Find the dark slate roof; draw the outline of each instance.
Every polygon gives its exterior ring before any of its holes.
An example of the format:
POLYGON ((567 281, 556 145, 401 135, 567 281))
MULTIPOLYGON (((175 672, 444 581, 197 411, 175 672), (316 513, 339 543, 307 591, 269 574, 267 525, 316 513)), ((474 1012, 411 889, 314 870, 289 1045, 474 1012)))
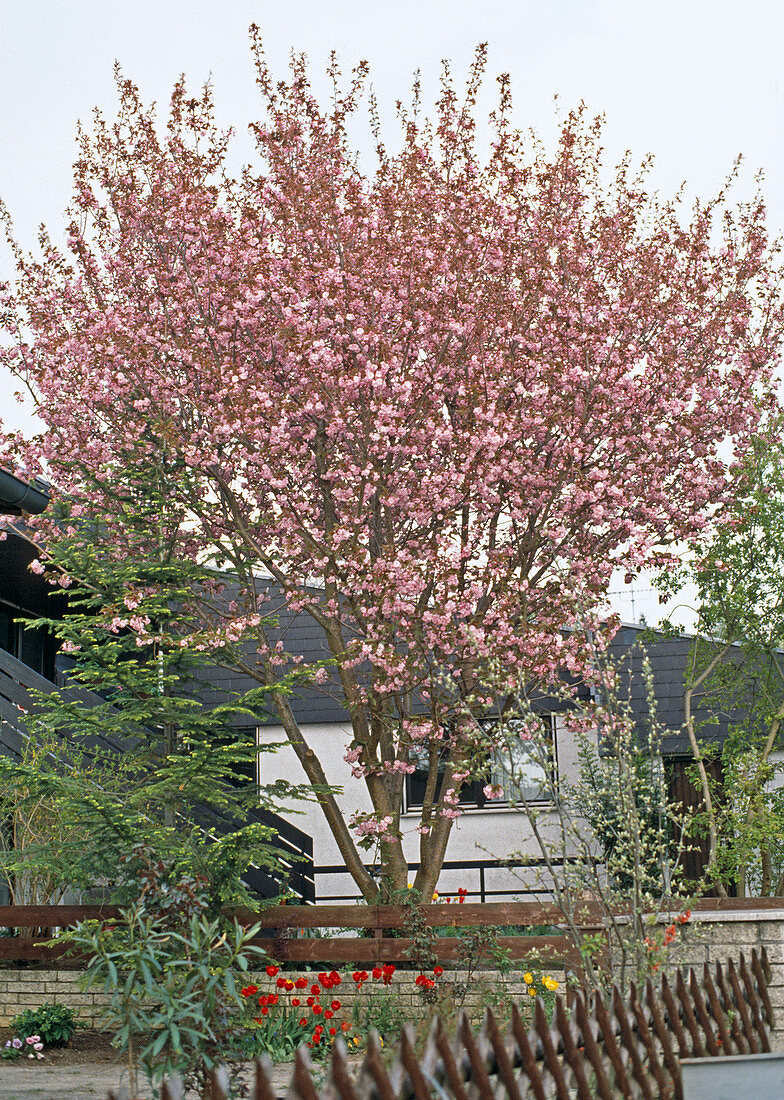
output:
MULTIPOLYGON (((685 716, 684 705, 685 679, 695 638, 689 635, 672 636, 641 627, 624 625, 616 634, 609 649, 611 658, 619 670, 619 698, 630 702, 636 719, 640 738, 646 740, 650 708, 643 670, 645 657, 651 669, 656 718, 663 731, 661 746, 663 753, 670 755, 690 755, 688 737, 682 729, 685 716)), ((697 735, 701 740, 719 742, 726 740, 730 726, 743 721, 744 712, 739 709, 716 715, 712 713, 715 708, 705 694, 695 692, 692 707, 697 735)))
MULTIPOLYGON (((617 632, 610 647, 610 657, 620 668, 620 698, 630 700, 641 741, 647 741, 648 707, 647 690, 643 675, 643 646, 652 671, 657 719, 664 732, 661 744, 663 753, 670 755, 689 755, 688 739, 682 729, 684 717, 684 679, 694 638, 688 635, 672 636, 637 626, 624 625, 617 632)), ((319 625, 305 612, 292 613, 286 606, 277 587, 270 582, 268 588, 271 597, 267 608, 277 616, 279 626, 271 633, 282 640, 287 652, 301 656, 306 664, 329 657, 326 641, 319 625)), ((348 715, 342 701, 339 686, 332 681, 322 687, 302 687, 292 698, 292 706, 298 721, 302 723, 348 722, 348 715)), ((709 709, 704 697, 696 696, 693 707, 698 734, 702 739, 724 741, 731 723, 742 720, 742 712, 721 715, 718 721, 708 725, 709 709)), ((229 694, 247 690, 254 685, 250 678, 228 669, 213 668, 204 677, 217 692, 216 701, 225 701, 229 694)), ((562 701, 543 695, 534 704, 541 710, 565 709, 562 701)), ((587 696, 587 689, 578 689, 578 695, 587 696)), ((272 714, 268 722, 275 725, 276 717, 272 714)), ((252 662, 253 656, 249 647, 246 654, 252 662)))
MULTIPOLYGON (((652 670, 657 719, 666 732, 662 740, 662 752, 671 755, 689 755, 688 739, 681 729, 684 717, 684 678, 694 638, 688 635, 670 636, 637 626, 625 625, 618 630, 610 646, 610 657, 620 666, 620 697, 630 699, 641 740, 646 740, 648 705, 643 675, 643 645, 652 670)), ((59 614, 66 606, 62 597, 53 597, 49 586, 27 569, 37 550, 32 542, 11 528, 5 541, 0 546, 0 597, 34 614, 59 614)), ((287 652, 302 657, 304 665, 328 658, 328 649, 321 627, 305 612, 292 612, 286 605, 278 586, 270 581, 262 582, 270 596, 263 613, 274 615, 278 624, 270 633, 282 642, 287 652)), ((292 707, 299 722, 306 724, 349 722, 338 684, 332 679, 323 686, 302 686, 292 697, 292 707)), ((258 685, 249 676, 216 665, 200 672, 210 702, 218 704, 258 685)), ((726 714, 708 725, 709 709, 706 698, 697 696, 694 702, 695 721, 701 739, 724 741, 731 725, 743 720, 742 710, 726 714)), ((533 701, 541 711, 565 708, 563 702, 544 695, 533 701)), ((246 648, 246 658, 251 665, 255 657, 250 643, 246 648)), ((271 712, 268 722, 276 725, 277 717, 271 712)), ((586 698, 586 688, 577 692, 586 698)), ((233 596, 229 586, 227 600, 233 596)))
MULTIPOLYGON (((283 600, 279 586, 271 582, 260 582, 260 587, 265 588, 269 596, 268 602, 262 606, 261 613, 265 616, 274 616, 278 625, 269 631, 272 640, 281 640, 287 653, 302 657, 305 664, 311 664, 329 657, 328 646, 322 630, 312 617, 304 612, 292 612, 283 600)), ((347 722, 348 716, 337 684, 332 680, 321 686, 304 686, 297 689, 290 700, 298 722, 305 724, 347 722)), ((227 668, 215 667, 200 673, 200 678, 208 684, 211 690, 210 694, 216 704, 225 702, 236 694, 258 686, 251 677, 227 668)), ((252 646, 249 642, 244 649, 248 663, 253 664, 255 658, 252 646)), ((269 724, 277 724, 277 715, 270 714, 269 724)), ((232 598, 230 589, 226 598, 232 598)))

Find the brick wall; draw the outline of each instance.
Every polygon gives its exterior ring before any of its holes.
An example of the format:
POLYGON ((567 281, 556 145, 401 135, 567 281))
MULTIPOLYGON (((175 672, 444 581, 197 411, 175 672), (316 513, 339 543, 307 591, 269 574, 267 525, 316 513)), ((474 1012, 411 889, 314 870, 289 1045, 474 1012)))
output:
MULTIPOLYGON (((772 1049, 784 1051, 784 910, 748 909, 736 912, 695 912, 692 921, 671 949, 670 960, 679 967, 693 966, 700 971, 705 964, 737 957, 742 951, 748 959, 752 947, 766 947, 772 970, 770 996, 779 1024, 772 1036, 772 1049)), ((83 993, 78 986, 78 972, 9 967, 0 970, 0 1026, 9 1024, 12 1018, 27 1007, 37 1007, 44 1003, 59 1003, 72 1006, 85 1026, 99 1026, 100 1007, 106 997, 99 992, 83 993)), ((525 997, 525 984, 522 980, 522 970, 514 970, 506 975, 483 972, 475 975, 475 987, 482 984, 506 998, 525 997)), ((415 1015, 423 1000, 414 983, 415 972, 395 973, 391 987, 398 1003, 415 1015)), ((343 971, 344 983, 323 997, 340 1000, 347 1009, 358 993, 347 972, 343 971)), ((262 974, 246 979, 259 985, 260 992, 276 991, 275 981, 262 974)), ((440 979, 440 985, 463 981, 465 974, 448 970, 440 979)), ((383 986, 369 981, 362 992, 369 997, 383 986)), ((481 991, 467 998, 466 1007, 475 1008, 481 991)), ((550 969, 551 975, 560 981, 564 975, 550 969)), ((310 993, 306 990, 300 995, 303 1002, 310 993)))
MULTIPOLYGON (((91 1027, 101 1027, 100 1012, 108 997, 100 992, 81 992, 78 971, 16 969, 0 969, 0 1026, 7 1026, 15 1016, 28 1007, 37 1007, 45 1003, 65 1004, 74 1008, 82 1024, 91 1027)), ((481 1009, 484 994, 502 997, 506 1000, 519 999, 530 1001, 522 970, 514 970, 502 976, 495 972, 477 972, 473 975, 470 989, 463 1004, 469 1012, 481 1009)), ((369 998, 385 992, 385 987, 379 982, 368 981, 359 992, 349 973, 344 971, 341 985, 323 994, 321 999, 325 1007, 336 998, 348 1012, 358 996, 369 998)), ((394 996, 396 1004, 407 1010, 415 1017, 423 1004, 423 995, 415 984, 416 972, 400 971, 395 974, 389 987, 394 996)), ((244 976, 243 985, 257 984, 260 993, 281 993, 274 980, 263 973, 244 976)), ((465 982, 466 974, 459 971, 446 971, 438 980, 438 986, 445 990, 453 983, 465 982)), ((563 981, 563 974, 554 969, 543 971, 558 981, 563 981)), ((310 994, 309 988, 290 994, 299 996, 303 1003, 310 994)), ((293 980, 302 975, 293 972, 290 976, 293 980)), ((307 976, 315 983, 316 974, 307 976)))
POLYGON ((62 1004, 73 1008, 81 1023, 90 1027, 98 1026, 99 1006, 107 1000, 101 993, 83 993, 78 985, 79 973, 74 970, 33 970, 18 967, 0 969, 0 1026, 7 1026, 15 1016, 28 1008, 36 1008, 47 1003, 62 1004))

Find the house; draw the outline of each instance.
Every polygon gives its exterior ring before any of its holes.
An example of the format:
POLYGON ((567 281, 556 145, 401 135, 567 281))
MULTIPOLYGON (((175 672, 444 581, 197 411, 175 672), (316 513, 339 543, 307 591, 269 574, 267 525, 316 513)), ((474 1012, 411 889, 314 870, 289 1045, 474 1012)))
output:
MULTIPOLYGON (((524 814, 504 797, 490 801, 484 796, 483 782, 465 785, 461 797, 461 815, 454 825, 438 887, 442 894, 453 895, 465 887, 473 900, 493 900, 542 894, 544 880, 542 856, 524 814)), ((627 700, 642 734, 647 725, 648 703, 642 672, 642 638, 653 675, 656 712, 663 731, 661 749, 670 795, 694 805, 699 797, 685 775, 690 753, 684 726, 684 680, 693 643, 693 637, 657 635, 638 626, 624 625, 617 633, 610 649, 610 658, 620 666, 620 695, 627 700)), ((343 789, 338 799, 347 821, 352 814, 372 810, 364 783, 353 778, 344 754, 353 734, 347 713, 335 684, 301 688, 290 701, 305 738, 318 757, 332 786, 343 789)), ((357 898, 358 892, 341 859, 337 846, 316 803, 301 803, 294 821, 312 837, 317 901, 339 901, 357 898)), ((563 783, 576 781, 580 766, 578 747, 566 727, 564 702, 543 696, 534 704, 542 719, 552 765, 563 783)), ((314 620, 304 613, 292 614, 273 587, 270 605, 278 617, 278 634, 288 652, 308 664, 328 657, 324 635, 314 620)), ((424 781, 422 772, 407 776, 401 827, 408 865, 416 868, 419 842, 418 825, 424 781)), ((293 750, 285 743, 274 755, 260 755, 260 767, 275 771, 262 779, 281 778, 297 785, 306 779, 293 750)), ((723 742, 736 715, 723 715, 714 723, 705 699, 696 699, 695 714, 702 739, 723 742)), ((219 694, 248 689, 249 680, 229 670, 216 668, 207 674, 219 694)), ((527 797, 536 802, 542 794, 541 762, 517 760, 516 775, 525 774, 528 784, 527 797)), ((546 798, 542 797, 538 806, 540 827, 555 840, 558 820, 546 798)), ((286 742, 284 730, 272 718, 257 731, 262 743, 286 742)), ((685 870, 690 877, 698 877, 704 855, 691 854, 685 870)), ((504 769, 499 759, 491 772, 490 780, 504 789, 504 769)))
MULTIPOLYGON (((9 727, 13 727, 18 718, 20 706, 23 702, 21 691, 38 685, 37 679, 42 677, 49 682, 55 679, 56 646, 54 640, 42 631, 23 629, 19 618, 34 618, 58 612, 59 601, 40 577, 30 572, 29 565, 37 556, 37 549, 22 527, 7 523, 3 529, 4 538, 0 543, 0 739, 11 748, 9 727)), ((38 484, 29 485, 0 468, 0 516, 20 517, 23 511, 39 515, 48 506, 49 496, 38 484)))
MULTIPOLYGON (((46 691, 65 684, 66 664, 57 654, 54 640, 44 632, 23 631, 19 617, 58 614, 65 610, 64 596, 53 596, 49 586, 27 568, 38 552, 21 527, 9 526, 0 547, 0 752, 18 756, 24 735, 19 719, 31 705, 29 690, 46 691)), ((454 826, 438 889, 448 894, 466 887, 472 898, 484 900, 540 893, 542 886, 542 858, 523 815, 503 797, 490 801, 484 796, 484 783, 467 784, 462 793, 462 815, 454 826)), ((653 634, 644 645, 652 672, 658 719, 665 732, 660 745, 671 794, 692 805, 700 798, 688 780, 689 745, 683 730, 684 677, 694 639, 653 634)), ((318 805, 300 802, 288 820, 258 811, 258 820, 277 828, 281 843, 292 853, 306 858, 293 869, 296 886, 304 900, 343 900, 357 896, 356 887, 346 871, 318 805)), ((295 715, 333 785, 344 789, 341 798, 345 816, 371 808, 363 785, 352 778, 344 754, 351 735, 348 716, 338 693, 327 688, 305 687, 291 700, 295 715)), ((641 627, 625 625, 616 634, 609 655, 621 665, 620 686, 642 730, 646 725, 648 707, 642 673, 641 627)), ((536 702, 549 748, 550 765, 564 783, 575 781, 580 771, 576 744, 566 729, 564 703, 544 696, 536 702)), ((293 614, 278 600, 279 632, 287 650, 308 663, 326 658, 324 635, 314 621, 304 613, 293 614)), ((41 486, 27 485, 0 469, 0 514, 16 516, 22 511, 43 511, 49 499, 41 486)), ((419 838, 416 832, 423 790, 422 773, 407 776, 402 824, 406 857, 416 865, 419 838)), ((286 744, 275 753, 260 756, 261 782, 282 778, 299 785, 305 777, 293 752, 286 744)), ((205 673, 215 704, 252 686, 247 678, 217 666, 205 673)), ((694 714, 703 738, 723 741, 737 715, 726 714, 706 726, 711 711, 701 699, 694 714)), ((527 775, 529 798, 536 802, 542 794, 542 763, 523 759, 517 762, 527 775)), ((285 742, 282 729, 271 720, 257 730, 260 742, 285 742)), ((546 799, 540 798, 540 820, 545 831, 555 831, 556 819, 546 799)), ((506 795, 503 762, 498 760, 490 778, 506 795)), ((231 829, 233 822, 212 817, 209 826, 221 834, 231 829)), ((696 878, 700 869, 700 853, 692 855, 686 873, 696 878)), ((274 883, 260 879, 255 884, 260 894, 274 893, 274 883)))

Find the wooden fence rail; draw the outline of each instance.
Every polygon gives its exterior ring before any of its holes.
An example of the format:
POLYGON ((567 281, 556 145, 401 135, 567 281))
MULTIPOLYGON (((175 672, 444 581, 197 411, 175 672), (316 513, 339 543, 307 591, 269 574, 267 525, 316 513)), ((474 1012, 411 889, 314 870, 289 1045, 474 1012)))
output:
MULTIPOLYGON (((245 925, 261 924, 262 933, 254 942, 280 963, 356 962, 360 964, 409 961, 412 909, 408 906, 319 905, 272 905, 260 911, 235 908, 226 911, 245 925), (311 934, 320 930, 330 932, 327 939, 311 934), (331 935, 332 930, 351 932, 347 935, 331 935)), ((520 960, 533 953, 552 964, 565 963, 577 967, 580 959, 572 939, 567 935, 564 914, 557 906, 530 902, 433 904, 418 910, 426 925, 433 928, 493 928, 499 932, 499 946, 508 950, 511 959, 520 960), (546 934, 522 934, 525 930, 548 929, 546 934)), ((0 929, 25 930, 26 934, 0 935, 0 963, 61 961, 67 949, 55 942, 50 930, 70 927, 84 919, 113 920, 119 916, 119 907, 104 905, 62 905, 58 906, 0 906, 0 929)), ((784 909, 783 898, 729 899, 703 899, 691 905, 695 916, 703 912, 784 909)), ((582 931, 595 932, 606 928, 606 913, 599 904, 583 902, 575 916, 582 931)), ((460 943, 456 937, 438 936, 438 950, 443 962, 453 961, 459 955, 460 943)))
MULTIPOLYGON (((327 1081, 321 1088, 305 1047, 298 1050, 286 1100, 516 1100, 619 1100, 682 1100, 681 1058, 768 1053, 773 1016, 767 985, 771 975, 764 947, 759 955, 754 949, 748 964, 742 954, 738 963, 717 964, 712 972, 706 963, 701 978, 694 971, 671 982, 665 977, 623 997, 616 987, 608 998, 582 989, 557 1000, 552 1022, 547 1019, 541 1000, 535 1005, 533 1026, 527 1029, 517 1006, 512 1006, 510 1026, 503 1030, 489 1009, 480 1030, 475 1032, 464 1015, 452 1036, 437 1017, 421 1054, 416 1053, 412 1029, 404 1029, 391 1063, 384 1060, 378 1040, 372 1036, 361 1068, 355 1077, 344 1044, 338 1040, 333 1048, 327 1081)), ((276 1100, 269 1061, 256 1062, 253 1100, 276 1100)), ((215 1074, 204 1100, 228 1100, 227 1078, 223 1071, 215 1074)), ((176 1080, 163 1086, 161 1100, 182 1100, 182 1089, 176 1080)))
MULTIPOLYGON (((237 908, 226 911, 246 926, 260 923, 263 934, 253 941, 279 963, 352 962, 359 964, 410 961, 411 937, 411 906, 318 905, 314 906, 272 906, 259 912, 237 908), (351 931, 351 935, 322 938, 306 935, 309 931, 334 929, 351 931)), ((565 919, 559 908, 531 902, 512 903, 431 904, 419 910, 425 923, 432 928, 488 927, 513 933, 498 936, 499 946, 507 950, 512 959, 518 960, 535 953, 553 963, 579 963, 579 955, 571 939, 561 931, 565 919), (552 927, 553 934, 524 935, 525 928, 552 927)), ((111 921, 119 917, 119 907, 96 905, 67 905, 59 906, 0 906, 0 928, 36 930, 26 935, 0 936, 0 961, 34 961, 62 959, 67 948, 57 944, 49 932, 54 929, 71 927, 80 920, 93 919, 111 921)), ((461 942, 458 937, 438 936, 438 951, 441 961, 449 962, 459 957, 461 942)), ((590 932, 603 928, 599 907, 586 904, 580 911, 581 927, 590 932)))

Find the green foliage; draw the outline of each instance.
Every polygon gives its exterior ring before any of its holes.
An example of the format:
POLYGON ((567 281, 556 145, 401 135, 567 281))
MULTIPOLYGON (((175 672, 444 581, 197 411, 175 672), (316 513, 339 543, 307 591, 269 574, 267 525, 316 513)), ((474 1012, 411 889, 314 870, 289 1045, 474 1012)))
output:
POLYGON ((313 1023, 302 1024, 302 1009, 296 1009, 283 1005, 275 1014, 251 1019, 237 1041, 237 1048, 246 1057, 251 1059, 265 1054, 275 1063, 291 1061, 299 1047, 309 1040, 313 1031, 313 1023))
POLYGON ((220 921, 194 914, 180 932, 174 932, 140 905, 123 912, 121 925, 107 933, 81 924, 69 938, 74 945, 93 954, 84 979, 85 989, 99 987, 110 999, 103 1016, 115 1030, 114 1043, 130 1058, 137 1058, 151 1084, 177 1073, 204 1086, 208 1071, 223 1061, 235 1033, 234 1014, 242 1007, 234 972, 245 972, 260 952, 249 943, 260 929, 243 929, 237 922, 227 931, 220 921))
MULTIPOLYGON (((254 770, 258 751, 274 751, 276 745, 259 749, 251 732, 238 733, 238 722, 250 730, 264 717, 264 691, 260 688, 235 696, 229 703, 218 702, 203 678, 206 669, 222 662, 231 648, 215 626, 209 630, 197 616, 193 605, 207 598, 217 583, 214 574, 189 562, 116 559, 94 547, 66 542, 49 547, 51 574, 56 581, 62 570, 75 579, 68 586, 69 613, 62 619, 32 621, 31 626, 51 629, 73 661, 66 689, 38 696, 38 721, 66 743, 87 744, 102 757, 114 760, 122 774, 127 805, 166 821, 201 804, 234 812, 239 806, 256 804, 259 791, 254 783, 237 783, 245 771, 254 770), (119 747, 123 762, 115 761, 119 747)), ((267 792, 273 800, 290 794, 285 784, 276 784, 267 792)))
POLYGON ((384 1041, 393 1042, 398 1039, 404 1026, 411 1022, 411 1012, 406 1006, 402 1005, 398 992, 388 986, 382 989, 375 989, 372 995, 368 995, 362 990, 352 1006, 352 1015, 354 1035, 359 1037, 360 1042, 365 1042, 374 1029, 384 1041))
POLYGON ((773 415, 735 471, 734 489, 717 512, 710 534, 698 556, 661 580, 665 588, 688 582, 697 587, 699 619, 686 687, 701 712, 693 721, 695 766, 692 781, 702 786, 705 806, 695 821, 695 833, 711 837, 710 880, 720 889, 766 895, 784 893, 784 863, 780 855, 784 838, 784 808, 779 787, 782 765, 775 761, 784 713, 784 449, 781 418, 773 415), (730 736, 720 750, 724 780, 723 788, 699 766, 716 751, 701 741, 704 732, 729 718, 730 736))
POLYGON ((526 995, 531 1005, 537 997, 542 1000, 547 1019, 551 1019, 555 1006, 555 1000, 559 987, 559 982, 551 977, 547 971, 540 968, 532 963, 529 969, 523 972, 523 980, 526 990, 526 995))
POLYGON ((129 855, 125 869, 128 884, 136 880, 137 900, 122 911, 119 921, 109 927, 86 921, 60 937, 91 957, 83 978, 84 988, 100 988, 109 998, 103 1016, 115 1032, 114 1041, 128 1059, 132 1092, 135 1096, 138 1064, 153 1085, 176 1073, 202 1094, 210 1070, 226 1060, 227 1054, 236 1045, 241 1028, 237 1020, 243 1001, 236 978, 265 957, 250 941, 259 933, 258 925, 248 929, 208 915, 209 902, 204 881, 192 876, 178 877, 173 863, 157 859, 148 849, 138 848, 129 855))
MULTIPOLYGON (((719 883, 746 896, 780 894, 784 880, 784 789, 779 778, 784 771, 782 763, 767 756, 758 736, 750 735, 747 730, 734 727, 722 746, 708 746, 704 751, 706 760, 718 760, 721 765, 719 781, 712 769, 708 776, 720 842, 709 880, 711 884, 719 883)), ((708 831, 708 816, 703 808, 694 815, 691 834, 702 838, 708 831)), ((698 783, 696 767, 690 767, 688 774, 692 783, 698 783)))
POLYGON ((247 821, 248 811, 260 805, 274 811, 314 792, 282 781, 261 785, 247 777, 256 774, 259 752, 275 752, 276 745, 257 746, 254 729, 265 714, 266 689, 261 686, 225 699, 206 683, 208 668, 240 661, 249 623, 224 593, 225 578, 183 554, 184 520, 168 503, 166 472, 150 460, 135 470, 116 471, 118 500, 124 502, 109 531, 86 507, 62 496, 56 500, 41 569, 68 606, 63 617, 25 621, 26 628, 50 631, 72 663, 64 686, 38 695, 35 715, 26 720, 26 748, 21 762, 0 756, 0 807, 11 826, 0 845, 0 869, 17 903, 43 903, 58 899, 64 888, 112 890, 121 856, 139 841, 178 861, 181 870, 206 875, 211 884, 214 913, 226 902, 248 902, 239 876, 252 863, 283 882, 286 870, 277 858, 273 831, 247 821), (218 841, 212 823, 217 813, 238 826, 218 841))
POLYGON ((653 675, 644 645, 638 644, 625 655, 623 666, 607 670, 604 707, 598 712, 600 742, 594 743, 584 736, 578 738, 579 780, 565 795, 573 801, 574 808, 586 821, 590 830, 590 846, 601 863, 608 885, 619 900, 656 909, 662 899, 677 893, 682 849, 679 840, 688 824, 681 807, 668 799, 660 743, 662 732, 657 719, 653 675), (648 713, 646 725, 638 727, 631 705, 635 659, 639 659, 648 713))
POLYGON ((427 921, 425 907, 419 890, 414 887, 394 893, 391 904, 400 904, 406 908, 403 933, 411 942, 406 952, 407 957, 422 970, 429 970, 440 961, 434 944, 438 933, 427 921))
POLYGON ((451 994, 456 1012, 462 1010, 470 991, 478 995, 481 1007, 503 1008, 507 999, 503 990, 492 980, 477 977, 477 969, 488 968, 502 975, 509 973, 512 967, 509 951, 500 945, 497 928, 484 926, 462 926, 448 931, 455 935, 458 941, 455 969, 462 971, 462 979, 453 983, 451 994))
POLYGON ((41 725, 31 721, 22 744, 22 759, 18 762, 0 755, 0 817, 4 824, 0 831, 0 881, 4 880, 16 905, 57 903, 69 883, 77 883, 82 877, 81 868, 94 845, 90 819, 80 804, 84 792, 96 787, 107 793, 115 790, 116 770, 103 766, 103 761, 73 745, 67 745, 41 725))
POLYGON ((667 872, 674 865, 673 815, 667 803, 661 757, 638 747, 632 738, 624 744, 616 746, 604 757, 583 741, 579 746, 580 778, 578 785, 578 805, 586 817, 600 846, 601 858, 616 888, 625 893, 631 891, 637 883, 642 891, 658 898, 667 888, 667 872))
POLYGON ((755 644, 763 651, 780 646, 784 639, 784 448, 781 421, 775 418, 756 439, 753 447, 736 469, 734 486, 712 528, 712 537, 705 551, 695 564, 693 574, 699 590, 701 624, 708 638, 743 638, 744 645, 755 644))
POLYGON ((15 1035, 24 1040, 31 1036, 38 1035, 46 1048, 66 1047, 78 1025, 72 1008, 55 1004, 45 1004, 36 1009, 28 1009, 14 1018, 11 1025, 15 1035))
MULTIPOLYGON (((593 699, 578 706, 569 687, 561 693, 563 721, 575 743, 580 766, 577 780, 569 783, 564 775, 550 779, 550 799, 546 814, 522 792, 510 800, 525 817, 526 829, 541 858, 541 888, 561 914, 558 931, 567 934, 580 954, 585 980, 601 991, 614 983, 625 989, 631 981, 644 982, 650 973, 650 960, 644 941, 648 916, 665 912, 684 891, 681 868, 690 817, 681 806, 668 798, 660 748, 663 731, 656 714, 653 675, 643 647, 637 647, 618 664, 609 659, 603 639, 597 638, 593 661, 593 699), (647 701, 647 719, 641 722, 637 702, 640 686, 647 701)), ((529 729, 534 719, 526 691, 522 688, 507 713, 529 729)), ((519 857, 531 857, 530 846, 519 857)))
MULTIPOLYGON (((422 971, 430 971, 443 965, 442 955, 439 951, 439 940, 446 937, 458 940, 453 967, 462 973, 461 979, 452 983, 446 998, 441 994, 437 982, 434 987, 420 986, 420 995, 431 1008, 429 1019, 437 1010, 449 1020, 464 1007, 469 991, 478 994, 482 1006, 498 1004, 497 988, 485 980, 477 979, 477 970, 484 967, 504 975, 511 969, 510 953, 499 944, 499 930, 495 927, 462 925, 435 927, 429 924, 419 891, 412 888, 394 895, 396 903, 404 905, 407 910, 404 922, 404 935, 412 940, 406 954, 422 971)), ((385 1034, 379 1026, 379 1033, 385 1034)))
POLYGON ((67 770, 66 762, 86 759, 73 746, 44 740, 36 745, 36 753, 19 762, 0 756, 0 789, 7 795, 3 802, 15 827, 5 847, 0 847, 0 866, 17 904, 43 904, 57 899, 65 888, 99 889, 112 900, 123 904, 129 897, 117 874, 128 851, 141 842, 175 864, 178 874, 198 874, 207 880, 213 914, 226 904, 254 904, 240 877, 252 863, 284 882, 287 868, 279 861, 274 830, 257 823, 241 825, 223 837, 214 837, 205 829, 179 816, 171 826, 154 817, 151 809, 136 804, 123 788, 124 770, 122 754, 106 755, 100 771, 93 763, 67 770))
MULTIPOLYGON (((251 907, 258 905, 258 899, 250 895, 240 877, 250 865, 265 869, 282 879, 287 871, 280 861, 274 844, 275 831, 258 823, 241 826, 225 837, 212 838, 197 828, 179 831, 158 830, 148 847, 171 868, 170 876, 175 882, 194 876, 203 881, 208 913, 216 917, 226 905, 243 905, 251 907)), ((113 891, 113 900, 119 904, 128 903, 134 896, 134 884, 121 875, 116 880, 113 891)), ((118 850, 117 865, 121 867, 126 857, 126 852, 118 850)))
POLYGON ((502 974, 508 973, 511 965, 509 951, 500 945, 498 930, 495 926, 460 926, 453 930, 458 942, 456 958, 457 968, 467 970, 469 978, 480 964, 488 966, 502 974))

